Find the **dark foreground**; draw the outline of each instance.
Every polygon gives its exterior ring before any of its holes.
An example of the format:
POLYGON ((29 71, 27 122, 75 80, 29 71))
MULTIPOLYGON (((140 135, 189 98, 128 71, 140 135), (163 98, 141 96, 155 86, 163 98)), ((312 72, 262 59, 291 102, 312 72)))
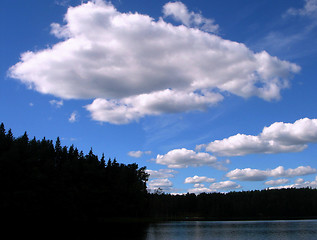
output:
POLYGON ((173 195, 161 193, 149 194, 145 186, 149 176, 145 171, 145 167, 140 167, 136 164, 121 164, 114 160, 105 161, 104 155, 100 160, 92 151, 85 155, 74 146, 66 147, 61 145, 59 139, 54 142, 46 139, 38 140, 34 138, 30 140, 27 134, 17 138, 13 137, 11 130, 6 131, 2 123, 0 129, 0 221, 15 224, 20 223, 26 224, 37 223, 49 226, 60 224, 78 225, 83 224, 101 224, 115 230, 118 222, 127 222, 135 227, 162 220, 210 220, 214 221, 225 220, 296 219, 317 218, 317 190, 311 188, 231 192, 226 194, 220 193, 173 195))

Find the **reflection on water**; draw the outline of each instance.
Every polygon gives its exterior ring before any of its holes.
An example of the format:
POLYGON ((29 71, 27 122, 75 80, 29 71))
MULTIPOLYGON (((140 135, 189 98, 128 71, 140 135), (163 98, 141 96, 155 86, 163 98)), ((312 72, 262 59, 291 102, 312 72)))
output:
POLYGON ((142 231, 143 233, 139 239, 150 240, 175 240, 179 239, 182 240, 191 239, 204 240, 208 239, 223 240, 229 240, 231 239, 238 240, 242 239, 255 240, 269 239, 290 240, 294 239, 299 240, 308 240, 317 239, 317 220, 297 220, 295 221, 231 221, 219 222, 197 221, 184 221, 174 222, 154 223, 149 225, 142 231))

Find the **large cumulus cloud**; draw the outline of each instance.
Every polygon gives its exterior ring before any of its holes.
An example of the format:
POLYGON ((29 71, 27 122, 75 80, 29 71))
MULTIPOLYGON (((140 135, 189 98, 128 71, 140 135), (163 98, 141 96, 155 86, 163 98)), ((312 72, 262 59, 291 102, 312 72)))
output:
POLYGON ((161 18, 156 20, 147 15, 136 13, 121 13, 112 4, 99 0, 94 0, 68 9, 64 19, 64 24, 53 23, 51 33, 61 40, 51 47, 37 51, 29 51, 22 54, 20 61, 10 68, 9 75, 41 93, 50 94, 63 99, 95 99, 86 107, 94 120, 120 124, 129 123, 145 116, 205 109, 222 100, 224 91, 246 98, 256 96, 265 100, 279 99, 281 89, 288 87, 291 75, 299 71, 298 65, 270 56, 266 51, 255 53, 243 44, 224 39, 210 32, 212 27, 216 31, 219 27, 201 15, 189 11, 180 3, 171 10, 171 3, 164 6, 164 14, 178 19, 185 25, 175 26, 161 18), (180 16, 178 10, 186 10, 180 16))

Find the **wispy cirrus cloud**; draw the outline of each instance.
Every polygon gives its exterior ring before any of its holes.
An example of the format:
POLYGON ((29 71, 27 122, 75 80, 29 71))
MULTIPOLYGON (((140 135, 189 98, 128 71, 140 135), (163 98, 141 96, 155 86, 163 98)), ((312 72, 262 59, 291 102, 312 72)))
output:
POLYGON ((152 153, 151 151, 143 151, 137 150, 139 151, 132 151, 128 152, 128 155, 132 157, 139 158, 145 154, 148 155, 152 153))
POLYGON ((53 99, 54 100, 50 100, 49 103, 53 106, 57 108, 58 108, 62 107, 64 103, 63 100, 59 100, 53 99))
POLYGON ((98 0, 85 2, 78 6, 68 8, 64 24, 52 23, 50 32, 61 41, 45 49, 23 53, 19 62, 9 69, 9 75, 41 93, 53 95, 62 99, 94 99, 86 108, 94 120, 116 124, 126 124, 140 119, 146 116, 206 109, 222 101, 226 92, 246 98, 256 96, 268 101, 279 99, 281 90, 289 86, 289 79, 301 69, 298 65, 271 56, 265 51, 254 53, 243 44, 224 39, 212 33, 218 29, 213 20, 204 18, 201 14, 190 12, 182 2, 167 3, 164 7, 164 16, 173 16, 185 25, 175 26, 161 18, 156 20, 147 15, 136 13, 121 13, 111 3, 98 0))
POLYGON ((186 5, 181 2, 178 1, 174 2, 170 2, 164 5, 163 8, 164 17, 172 16, 175 20, 180 22, 186 26, 189 27, 196 27, 208 32, 212 32, 214 33, 218 31, 219 27, 217 24, 215 24, 213 19, 208 19, 203 17, 200 13, 190 12, 186 6, 186 5))
POLYGON ((305 0, 305 5, 301 8, 298 9, 294 8, 289 8, 286 13, 285 15, 289 15, 294 16, 298 15, 301 16, 305 16, 315 18, 317 19, 317 0, 305 0))
POLYGON ((72 112, 69 118, 68 117, 68 121, 71 123, 75 123, 74 122, 78 121, 78 114, 75 110, 74 112, 72 112))

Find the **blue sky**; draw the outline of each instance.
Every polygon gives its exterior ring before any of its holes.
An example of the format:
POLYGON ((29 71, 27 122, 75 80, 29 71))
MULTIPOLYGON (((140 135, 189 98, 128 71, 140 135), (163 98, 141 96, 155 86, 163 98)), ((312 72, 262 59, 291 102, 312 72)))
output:
POLYGON ((4 0, 0 9, 1 45, 1 55, 0 121, 18 137, 27 131, 30 137, 55 139, 59 136, 65 146, 73 145, 87 153, 91 147, 96 154, 114 158, 123 163, 137 163, 141 166, 146 166, 151 176, 147 187, 152 190, 159 187, 168 193, 231 191, 262 189, 270 187, 317 187, 317 148, 316 80, 317 36, 317 0, 293 1, 247 1, 204 1, 118 0, 108 1, 46 0, 38 1, 4 0))

